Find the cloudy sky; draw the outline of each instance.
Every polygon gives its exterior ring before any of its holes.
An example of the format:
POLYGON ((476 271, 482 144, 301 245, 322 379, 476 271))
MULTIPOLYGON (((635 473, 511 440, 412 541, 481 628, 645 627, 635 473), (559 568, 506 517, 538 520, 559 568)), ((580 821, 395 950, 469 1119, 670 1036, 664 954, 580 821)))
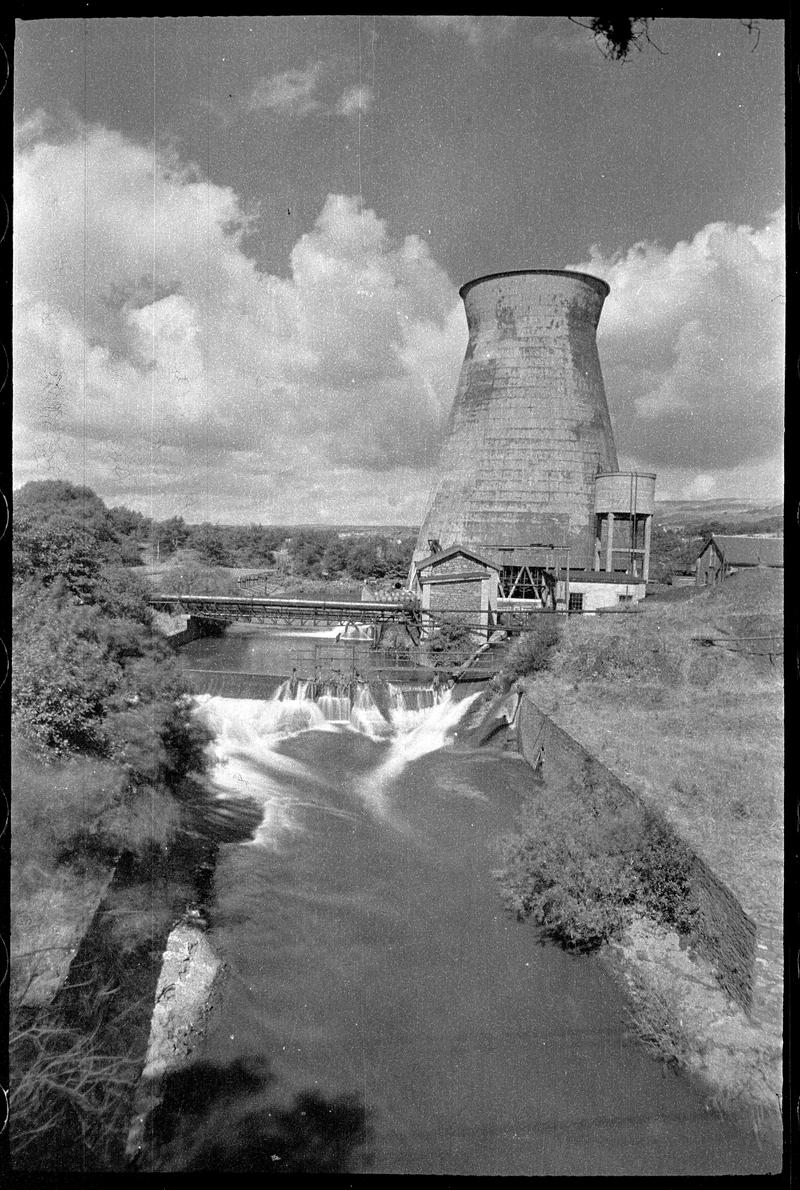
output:
POLYGON ((564 18, 331 16, 23 21, 17 24, 14 327, 14 482, 58 476, 86 483, 104 498, 154 515, 225 521, 419 523, 468 337, 458 286, 485 273, 524 268, 573 268, 603 276, 611 285, 597 338, 621 466, 657 471, 659 498, 779 497, 782 489, 784 262, 783 25, 762 20, 758 43, 734 20, 658 20, 650 47, 623 64, 605 60, 588 32, 564 18))

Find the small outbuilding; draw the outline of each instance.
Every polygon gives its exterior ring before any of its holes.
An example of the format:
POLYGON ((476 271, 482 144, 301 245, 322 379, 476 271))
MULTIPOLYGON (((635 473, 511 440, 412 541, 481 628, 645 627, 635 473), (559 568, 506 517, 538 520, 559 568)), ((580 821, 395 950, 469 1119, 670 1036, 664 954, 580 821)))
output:
POLYGON ((714 584, 740 570, 762 567, 773 568, 783 568, 783 538, 741 535, 722 535, 712 534, 701 550, 696 563, 696 582, 698 586, 714 584))
POLYGON ((475 628, 475 634, 485 637, 496 623, 499 566, 465 547, 454 546, 446 550, 433 553, 414 564, 411 585, 412 591, 420 597, 421 611, 437 621, 444 619, 459 621, 475 628))
POLYGON ((601 612, 622 610, 643 600, 646 593, 646 580, 642 577, 634 577, 621 572, 613 573, 586 571, 570 573, 568 583, 563 569, 559 574, 556 586, 556 610, 571 612, 601 612))

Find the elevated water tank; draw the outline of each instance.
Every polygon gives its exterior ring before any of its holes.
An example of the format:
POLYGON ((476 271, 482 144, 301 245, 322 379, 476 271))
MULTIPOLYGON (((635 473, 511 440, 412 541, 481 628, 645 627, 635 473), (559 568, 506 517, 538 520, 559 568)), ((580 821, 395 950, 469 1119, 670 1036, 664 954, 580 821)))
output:
POLYGON ((595 477, 599 471, 616 471, 618 465, 596 344, 596 327, 609 286, 603 281, 587 274, 550 270, 529 270, 483 276, 464 285, 460 291, 468 321, 469 340, 429 507, 423 521, 414 557, 415 561, 431 553, 431 542, 445 549, 457 543, 494 557, 500 544, 527 546, 535 543, 570 547, 570 566, 592 566, 594 554, 595 477))
POLYGON ((595 484, 595 536, 594 569, 648 579, 653 515, 654 511, 656 475, 652 473, 632 472, 598 473, 595 484))

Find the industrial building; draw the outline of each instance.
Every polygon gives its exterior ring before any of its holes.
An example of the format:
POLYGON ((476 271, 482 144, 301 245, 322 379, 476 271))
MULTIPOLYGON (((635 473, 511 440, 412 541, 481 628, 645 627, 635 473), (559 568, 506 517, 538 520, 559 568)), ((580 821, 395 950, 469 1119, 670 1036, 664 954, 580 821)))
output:
POLYGON ((760 567, 783 568, 783 538, 742 535, 726 535, 712 534, 701 550, 696 563, 696 582, 698 586, 713 584, 740 570, 760 567))
POLYGON ((656 475, 619 471, 596 343, 596 330, 609 285, 589 274, 552 270, 527 270, 487 275, 465 284, 460 291, 467 316, 469 339, 434 486, 413 556, 408 586, 420 597, 445 611, 445 591, 454 611, 462 606, 457 580, 441 581, 444 572, 435 557, 460 551, 463 574, 474 572, 468 582, 496 583, 496 600, 481 595, 482 623, 492 624, 492 611, 564 609, 589 612, 639 601, 644 596, 648 573, 656 475))

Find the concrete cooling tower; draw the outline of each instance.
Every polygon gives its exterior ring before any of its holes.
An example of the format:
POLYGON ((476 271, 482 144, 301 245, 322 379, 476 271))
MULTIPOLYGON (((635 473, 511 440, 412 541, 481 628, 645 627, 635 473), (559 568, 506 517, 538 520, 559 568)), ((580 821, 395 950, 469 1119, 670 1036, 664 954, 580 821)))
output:
POLYGON ((415 562, 433 551, 459 544, 492 559, 501 546, 569 545, 571 566, 592 568, 595 544, 595 480, 598 472, 617 472, 618 465, 596 344, 596 328, 609 287, 603 280, 582 273, 550 270, 527 270, 485 276, 469 282, 460 289, 468 322, 469 340, 438 468, 439 473, 414 554, 415 562))

